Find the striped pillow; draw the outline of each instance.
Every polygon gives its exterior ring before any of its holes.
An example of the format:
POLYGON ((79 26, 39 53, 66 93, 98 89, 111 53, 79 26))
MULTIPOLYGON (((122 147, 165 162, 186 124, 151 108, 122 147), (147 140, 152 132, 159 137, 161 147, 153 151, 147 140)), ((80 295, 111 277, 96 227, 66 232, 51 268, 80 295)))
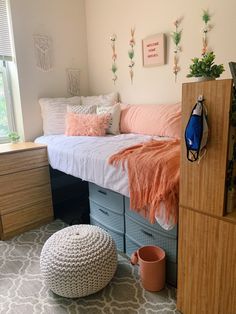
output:
POLYGON ((41 113, 43 121, 43 131, 44 135, 63 134, 65 133, 65 119, 67 111, 67 105, 70 104, 79 105, 80 103, 80 97, 76 96, 75 97, 67 98, 43 98, 39 99, 39 103, 41 108, 41 113))

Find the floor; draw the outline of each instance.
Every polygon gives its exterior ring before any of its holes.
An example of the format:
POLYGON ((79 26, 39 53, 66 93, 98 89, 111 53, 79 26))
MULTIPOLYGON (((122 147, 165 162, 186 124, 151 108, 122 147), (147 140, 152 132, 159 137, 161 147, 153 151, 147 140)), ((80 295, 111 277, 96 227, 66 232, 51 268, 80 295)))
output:
POLYGON ((47 287, 40 273, 39 260, 42 247, 45 242, 53 233, 66 226, 61 220, 56 221, 37 229, 27 232, 8 241, 0 241, 0 314, 62 314, 66 313, 73 314, 133 314, 137 313, 144 314, 169 314, 178 313, 176 309, 175 289, 168 287, 158 293, 151 293, 144 290, 140 284, 138 272, 138 266, 132 266, 127 258, 123 255, 119 254, 118 269, 113 279, 102 291, 84 298, 76 299, 69 299, 60 297, 51 292, 47 287))

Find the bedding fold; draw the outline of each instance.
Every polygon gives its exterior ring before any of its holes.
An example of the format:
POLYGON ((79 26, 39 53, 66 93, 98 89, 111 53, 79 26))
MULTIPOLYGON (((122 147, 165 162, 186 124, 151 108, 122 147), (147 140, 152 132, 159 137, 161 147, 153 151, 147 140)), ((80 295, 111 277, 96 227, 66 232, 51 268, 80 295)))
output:
POLYGON ((179 191, 180 159, 180 140, 168 140, 160 141, 153 140, 126 148, 115 154, 110 157, 108 162, 114 166, 122 164, 123 168, 127 167, 128 173, 130 197, 130 207, 144 216, 149 218, 150 223, 154 223, 156 218, 166 222, 166 224, 171 223, 177 224, 178 211, 179 191), (165 210, 163 212, 163 202, 165 206, 165 210))

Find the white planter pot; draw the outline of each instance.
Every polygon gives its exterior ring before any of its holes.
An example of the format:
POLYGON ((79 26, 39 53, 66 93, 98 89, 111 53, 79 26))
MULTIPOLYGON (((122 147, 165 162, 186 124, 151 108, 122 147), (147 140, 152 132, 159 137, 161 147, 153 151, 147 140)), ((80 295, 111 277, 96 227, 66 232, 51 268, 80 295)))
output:
POLYGON ((203 77, 205 76, 201 77, 197 77, 197 81, 199 82, 204 81, 215 80, 215 78, 207 77, 203 77))

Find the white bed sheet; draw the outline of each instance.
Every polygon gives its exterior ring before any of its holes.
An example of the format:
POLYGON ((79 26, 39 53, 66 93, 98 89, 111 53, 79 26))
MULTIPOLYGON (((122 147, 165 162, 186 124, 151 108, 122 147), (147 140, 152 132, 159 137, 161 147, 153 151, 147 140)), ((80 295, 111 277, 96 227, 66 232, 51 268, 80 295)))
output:
POLYGON ((154 137, 148 135, 128 134, 121 134, 116 136, 92 137, 82 136, 74 137, 70 137, 62 135, 52 135, 39 137, 34 141, 37 143, 46 144, 48 148, 49 163, 53 168, 82 179, 96 184, 102 187, 107 188, 129 197, 128 178, 127 172, 123 170, 121 166, 115 167, 107 163, 109 158, 109 157, 123 149, 141 142, 150 140, 154 137))
MULTIPOLYGON (((63 135, 51 135, 38 137, 35 141, 36 143, 45 144, 47 145, 49 162, 52 167, 53 168, 82 179, 96 184, 100 186, 114 191, 129 197, 129 187, 127 171, 120 164, 117 168, 107 162, 109 157, 123 149, 142 142, 148 141, 152 139, 159 140, 165 140, 169 138, 153 136, 136 134, 129 133, 131 134, 122 134, 114 136, 95 137, 85 136, 75 136, 70 137, 63 135)), ((157 222, 165 229, 168 230, 172 229, 175 225, 172 218, 167 225, 165 221, 165 209, 163 203, 162 208, 162 217, 156 217, 157 222)))

